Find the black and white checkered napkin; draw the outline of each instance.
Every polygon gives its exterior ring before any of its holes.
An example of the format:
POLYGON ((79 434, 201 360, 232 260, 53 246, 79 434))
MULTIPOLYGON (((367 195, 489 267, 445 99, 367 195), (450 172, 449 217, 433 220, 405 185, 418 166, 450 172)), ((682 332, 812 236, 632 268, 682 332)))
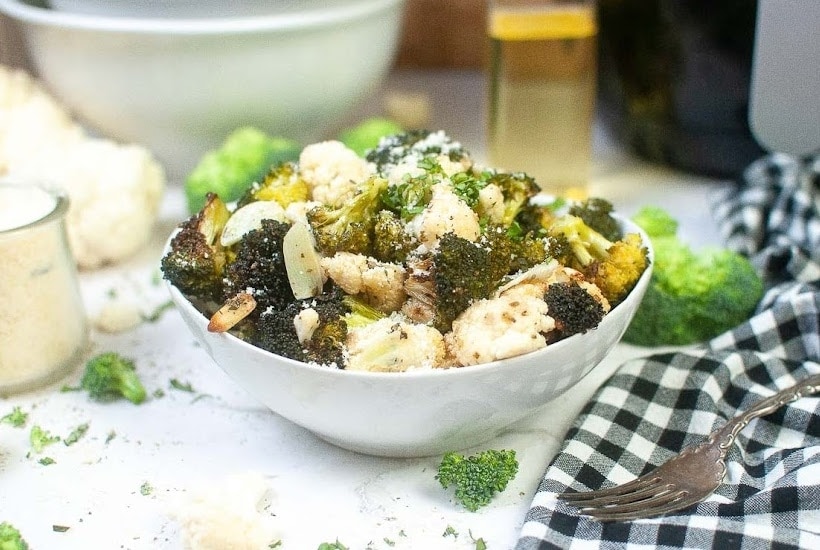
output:
POLYGON ((820 397, 805 397, 764 418, 757 419, 742 431, 727 458, 728 473, 716 493, 695 507, 670 515, 638 521, 604 523, 578 515, 577 510, 556 500, 556 494, 570 487, 575 490, 593 490, 626 482, 658 466, 689 445, 700 442, 710 432, 755 402, 820 370, 820 223, 814 198, 820 185, 820 155, 801 162, 777 153, 751 164, 736 188, 715 200, 714 213, 729 246, 750 256, 767 281, 767 293, 753 318, 701 347, 681 352, 658 354, 625 363, 596 393, 572 426, 562 448, 548 468, 526 516, 516 550, 560 548, 820 548, 820 397))

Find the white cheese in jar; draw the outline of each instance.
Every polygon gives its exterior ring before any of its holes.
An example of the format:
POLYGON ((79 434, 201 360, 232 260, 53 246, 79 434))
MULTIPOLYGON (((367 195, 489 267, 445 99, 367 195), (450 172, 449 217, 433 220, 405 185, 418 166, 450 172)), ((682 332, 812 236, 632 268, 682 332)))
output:
POLYGON ((0 396, 24 391, 58 379, 73 366, 83 350, 87 334, 87 323, 77 281, 76 265, 68 247, 65 231, 64 220, 68 205, 67 198, 34 185, 16 185, 12 183, 0 183, 0 289, 0 396))

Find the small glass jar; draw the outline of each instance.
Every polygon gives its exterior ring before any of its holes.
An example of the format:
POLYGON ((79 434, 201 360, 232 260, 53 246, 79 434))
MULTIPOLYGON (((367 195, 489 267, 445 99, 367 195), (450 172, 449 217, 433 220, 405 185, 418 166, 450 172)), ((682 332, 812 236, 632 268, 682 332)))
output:
POLYGON ((80 292, 76 264, 68 246, 64 219, 68 209, 68 198, 62 193, 37 185, 0 182, 0 396, 31 390, 60 379, 76 365, 85 349, 88 334, 87 321, 80 292))

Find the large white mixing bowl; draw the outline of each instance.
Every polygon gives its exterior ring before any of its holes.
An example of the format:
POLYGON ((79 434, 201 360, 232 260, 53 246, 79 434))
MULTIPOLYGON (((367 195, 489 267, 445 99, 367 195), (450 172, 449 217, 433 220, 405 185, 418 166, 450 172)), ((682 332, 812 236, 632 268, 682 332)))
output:
POLYGON ((376 90, 389 70, 398 45, 404 0, 355 0, 337 3, 334 7, 260 16, 190 19, 99 16, 40 8, 41 0, 0 0, 0 10, 20 23, 35 70, 55 96, 64 102, 90 129, 117 140, 144 144, 158 156, 173 179, 183 177, 196 163, 203 152, 218 145, 231 130, 243 125, 254 125, 273 134, 289 137, 309 144, 337 130, 354 108, 376 90))

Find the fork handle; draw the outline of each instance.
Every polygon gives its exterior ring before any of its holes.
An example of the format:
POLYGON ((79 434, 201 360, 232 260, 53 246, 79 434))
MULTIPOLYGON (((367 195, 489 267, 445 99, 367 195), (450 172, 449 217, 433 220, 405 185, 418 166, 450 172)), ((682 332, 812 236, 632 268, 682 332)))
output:
POLYGON ((820 374, 816 374, 806 378, 797 384, 782 390, 754 404, 751 408, 727 422, 724 426, 715 431, 709 438, 709 442, 718 442, 720 449, 720 458, 724 458, 739 432, 749 424, 753 419, 771 414, 784 405, 793 402, 802 397, 820 392, 820 374))

